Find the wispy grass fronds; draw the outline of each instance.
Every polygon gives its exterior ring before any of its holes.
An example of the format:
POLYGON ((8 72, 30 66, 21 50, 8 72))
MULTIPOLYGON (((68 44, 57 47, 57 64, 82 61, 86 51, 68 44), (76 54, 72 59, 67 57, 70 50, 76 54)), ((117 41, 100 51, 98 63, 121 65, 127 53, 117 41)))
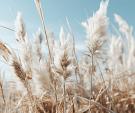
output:
POLYGON ((23 21, 22 16, 20 12, 18 12, 15 23, 16 31, 15 29, 16 33, 16 37, 17 39, 15 40, 20 41, 25 41, 26 39, 25 40, 26 33, 25 26, 23 21))
POLYGON ((110 69, 117 73, 118 72, 121 70, 125 71, 124 70, 124 64, 125 66, 124 56, 124 46, 123 41, 121 37, 117 38, 113 36, 111 42, 110 47, 110 51, 108 51, 109 60, 108 64, 110 67, 110 69))
POLYGON ((100 8, 94 13, 92 17, 88 18, 85 22, 82 23, 86 31, 86 40, 87 48, 85 52, 82 50, 85 55, 80 54, 76 55, 75 44, 76 44, 74 38, 76 38, 67 19, 69 33, 66 33, 62 26, 60 30, 59 39, 53 37, 56 36, 46 28, 41 1, 42 0, 34 0, 42 23, 43 31, 44 35, 42 35, 42 30, 38 30, 34 35, 34 38, 28 38, 28 33, 27 33, 23 19, 20 13, 18 13, 15 23, 15 34, 17 41, 16 47, 14 47, 16 51, 10 48, 4 43, 0 40, 0 55, 7 63, 1 66, 7 71, 9 67, 11 67, 9 71, 5 74, 8 76, 13 74, 15 76, 9 81, 0 81, 0 112, 5 113, 109 113, 135 113, 135 83, 134 79, 135 75, 135 41, 133 32, 133 28, 121 17, 115 14, 115 19, 118 25, 119 29, 118 34, 112 33, 112 29, 109 31, 109 19, 107 16, 107 9, 109 0, 102 0, 100 4, 100 8), (45 46, 43 44, 44 41, 47 46, 48 51, 45 46), (80 78, 76 83, 77 79, 78 74, 80 78), (45 34, 45 40, 43 39, 45 34))
POLYGON ((11 55, 11 51, 9 49, 4 43, 0 41, 0 53, 1 51, 0 56, 1 54, 3 58, 7 61, 9 60, 9 55, 11 55))
POLYGON ((61 76, 62 76, 63 80, 63 85, 64 101, 64 113, 65 111, 67 106, 66 105, 66 89, 64 88, 66 88, 65 84, 66 85, 65 83, 67 79, 71 76, 74 69, 74 67, 72 59, 73 58, 72 53, 73 46, 71 40, 70 42, 70 37, 69 39, 68 35, 65 34, 63 28, 61 27, 59 39, 60 39, 60 43, 58 45, 58 42, 55 43, 54 54, 54 69, 57 74, 61 76))
POLYGON ((26 74, 22 68, 21 64, 16 60, 14 60, 12 65, 14 69, 15 74, 18 76, 21 81, 25 81, 26 79, 26 74))
POLYGON ((126 61, 126 67, 130 73, 134 72, 132 68, 133 66, 134 68, 134 63, 133 63, 135 60, 134 51, 135 53, 135 45, 134 47, 135 42, 133 34, 133 27, 128 25, 128 24, 122 17, 117 14, 114 14, 115 19, 119 27, 119 31, 121 32, 122 37, 127 38, 124 40, 128 42, 126 43, 124 43, 124 49, 126 61))
POLYGON ((76 67, 75 71, 76 79, 76 83, 78 83, 79 82, 78 77, 79 75, 80 83, 81 84, 83 84, 83 81, 81 75, 80 76, 79 65, 77 56, 76 45, 75 40, 75 36, 72 29, 70 24, 67 18, 66 19, 68 28, 72 38, 73 42, 73 54, 75 58, 75 64, 74 64, 76 67))
POLYGON ((31 43, 28 37, 27 33, 25 29, 25 27, 22 16, 21 17, 21 13, 18 13, 17 15, 15 25, 16 23, 16 34, 15 32, 17 40, 17 41, 20 47, 19 46, 19 51, 18 51, 20 54, 20 58, 22 63, 23 61, 22 67, 24 71, 25 69, 25 71, 27 74, 28 75, 32 77, 32 66, 31 68, 32 62, 32 57, 33 59, 32 54, 32 48, 31 43))
POLYGON ((108 2, 110 1, 106 0, 108 1, 101 1, 100 6, 100 7, 93 16, 88 19, 87 20, 87 21, 82 23, 83 26, 85 27, 87 35, 87 39, 86 42, 87 46, 87 50, 86 54, 90 59, 90 63, 88 63, 88 67, 89 67, 87 72, 90 74, 88 78, 89 82, 90 90, 90 97, 92 97, 93 87, 93 77, 95 72, 96 66, 96 60, 98 59, 102 59, 102 55, 104 55, 104 51, 106 51, 102 48, 105 46, 105 43, 107 39, 107 35, 108 21, 107 12, 108 2))
POLYGON ((132 31, 132 27, 130 27, 126 21, 120 16, 118 14, 114 14, 115 20, 117 23, 119 27, 119 31, 123 33, 123 34, 128 33, 130 33, 132 31))
POLYGON ((55 53, 54 60, 54 64, 56 68, 56 72, 57 72, 66 80, 71 74, 70 72, 72 71, 70 70, 73 65, 72 58, 73 58, 72 53, 72 51, 69 51, 73 49, 72 42, 71 43, 70 38, 68 38, 65 34, 63 30, 63 28, 61 28, 60 33, 60 43, 59 45, 56 41, 55 46, 54 53, 55 51, 54 55, 55 53))
POLYGON ((50 75, 49 68, 48 69, 47 64, 43 63, 44 64, 40 64, 38 67, 36 66, 33 71, 34 76, 33 74, 33 79, 35 87, 34 88, 36 92, 34 92, 40 95, 41 95, 46 92, 47 94, 53 91, 53 86, 50 75))
POLYGON ((83 26, 85 27, 87 35, 87 44, 88 50, 90 54, 91 57, 93 53, 94 57, 95 56, 101 53, 102 46, 103 46, 106 40, 107 36, 108 21, 107 12, 108 0, 107 1, 103 1, 101 2, 99 10, 94 14, 93 13, 93 17, 90 17, 87 21, 82 23, 83 26))
POLYGON ((43 57, 41 48, 42 48, 43 37, 40 29, 36 32, 36 33, 34 37, 34 53, 37 55, 34 55, 38 57, 38 61, 40 61, 42 58, 43 57))
MULTIPOLYGON (((85 27, 87 35, 87 41, 86 39, 87 49, 86 56, 89 57, 90 61, 88 64, 87 74, 88 73, 87 79, 89 80, 89 81, 90 90, 89 88, 90 101, 93 97, 93 90, 94 92, 93 85, 93 78, 95 74, 97 68, 96 67, 97 59, 102 59, 102 55, 104 55, 104 51, 105 51, 103 47, 104 47, 107 40, 107 36, 108 22, 107 12, 108 2, 110 1, 106 0, 108 1, 101 1, 100 6, 100 7, 93 16, 88 19, 87 20, 87 21, 82 23, 83 26, 85 27)), ((103 75, 101 74, 103 81, 104 81, 103 75)), ((91 106, 91 102, 89 102, 89 106, 91 106)), ((91 111, 90 107, 89 109, 89 113, 91 111)), ((102 73, 101 70, 100 72, 102 73)))

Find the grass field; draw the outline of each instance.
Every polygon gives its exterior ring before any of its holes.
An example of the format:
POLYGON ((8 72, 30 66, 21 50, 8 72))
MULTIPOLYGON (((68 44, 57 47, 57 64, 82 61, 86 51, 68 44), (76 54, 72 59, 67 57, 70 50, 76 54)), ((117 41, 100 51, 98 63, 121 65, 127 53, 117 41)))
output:
POLYGON ((55 39, 52 32, 49 32, 46 27, 45 20, 43 13, 41 1, 39 0, 35 0, 35 4, 42 24, 42 28, 37 31, 32 39, 29 39, 27 33, 23 19, 21 13, 18 13, 16 18, 15 25, 15 29, 5 28, 14 32, 15 32, 15 37, 18 44, 17 49, 12 49, 15 47, 9 47, 4 41, 0 41, 0 51, 1 61, 5 62, 6 65, 8 65, 10 74, 15 78, 12 80, 6 80, 2 78, 3 74, 1 72, 0 85, 0 113, 135 113, 135 44, 135 40, 133 32, 133 28, 120 16, 118 14, 114 14, 114 18, 118 27, 113 27, 113 30, 110 30, 110 21, 108 15, 107 17, 108 0, 104 1, 105 0, 101 1, 99 8, 94 14, 85 21, 81 23, 84 28, 86 32, 86 43, 81 45, 84 45, 86 49, 81 54, 77 55, 75 37, 69 22, 67 21, 68 29, 68 33, 64 31, 63 27, 60 28, 59 39, 55 39))

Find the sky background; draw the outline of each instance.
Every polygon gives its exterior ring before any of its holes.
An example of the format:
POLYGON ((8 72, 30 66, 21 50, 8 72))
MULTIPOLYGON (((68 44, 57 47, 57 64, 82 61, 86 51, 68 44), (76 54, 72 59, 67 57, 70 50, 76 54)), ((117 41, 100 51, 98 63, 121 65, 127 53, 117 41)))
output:
MULTIPOLYGON (((99 8, 100 0, 42 0, 42 4, 45 14, 45 18, 46 24, 49 30, 53 31, 56 37, 58 37, 60 26, 65 26, 63 27, 67 28, 66 20, 66 16, 68 18, 71 25, 73 31, 76 37, 76 41, 78 42, 82 42, 85 38, 85 32, 82 26, 81 27, 81 22, 84 21, 90 16, 99 8)), ((18 11, 22 13, 26 26, 30 39, 31 38, 34 32, 41 26, 38 14, 35 7, 34 0, 0 0, 0 25, 3 25, 12 28, 14 28, 14 22, 18 11)), ((111 23, 114 23, 114 19, 113 14, 116 13, 120 15, 126 20, 127 20, 130 25, 135 26, 135 12, 134 14, 135 6, 135 0, 110 0, 108 10, 108 15, 111 21, 111 23)), ((10 31, 0 28, 0 38, 8 43, 12 44, 14 41, 14 33, 10 31)))
MULTIPOLYGON (((42 0, 42 4, 45 14, 45 19, 47 27, 50 31, 54 32, 55 36, 58 37, 60 26, 65 26, 63 27, 67 28, 66 20, 66 16, 68 18, 76 38, 75 39, 78 44, 78 47, 82 48, 85 37, 85 31, 83 27, 81 26, 81 22, 85 21, 88 17, 92 16, 93 13, 99 8, 100 0, 42 0)), ((6 26, 14 29, 14 22, 16 18, 16 15, 18 11, 22 13, 25 22, 29 37, 32 38, 34 32, 35 33, 40 26, 41 28, 40 20, 35 7, 34 0, 0 0, 0 25, 6 26)), ((128 23, 134 27, 135 27, 135 12, 134 14, 135 8, 135 0, 110 0, 108 10, 108 15, 111 22, 115 25, 113 14, 116 13, 122 16, 128 23)), ((14 32, 12 32, 2 28, 0 28, 0 40, 4 41, 10 45, 15 47, 15 37, 14 32)))

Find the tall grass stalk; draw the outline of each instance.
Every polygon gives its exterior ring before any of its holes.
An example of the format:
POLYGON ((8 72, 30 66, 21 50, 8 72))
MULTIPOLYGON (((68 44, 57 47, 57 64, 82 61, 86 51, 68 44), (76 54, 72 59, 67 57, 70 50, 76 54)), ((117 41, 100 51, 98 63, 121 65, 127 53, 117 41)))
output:
MULTIPOLYGON (((42 24, 43 29, 47 43, 47 45, 49 53, 50 61, 53 61, 52 60, 51 52, 50 48, 48 38, 46 27, 45 22, 43 11, 41 4, 41 0, 35 0, 35 4, 37 8, 37 10, 39 14, 42 24)), ((53 62, 51 62, 51 63, 52 63, 53 62)))
POLYGON ((4 94, 3 87, 1 81, 0 82, 0 87, 1 91, 4 104, 5 106, 6 104, 6 102, 4 94))

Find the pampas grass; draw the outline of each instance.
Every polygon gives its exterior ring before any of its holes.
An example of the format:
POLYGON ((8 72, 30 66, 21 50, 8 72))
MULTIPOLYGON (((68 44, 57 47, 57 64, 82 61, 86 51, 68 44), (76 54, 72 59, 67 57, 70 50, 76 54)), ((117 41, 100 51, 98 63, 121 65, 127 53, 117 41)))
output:
POLYGON ((0 46, 1 56, 7 61, 9 58, 9 56, 11 53, 9 49, 4 43, 0 41, 0 46))
POLYGON ((109 23, 110 23, 109 18, 107 15, 107 8, 110 0, 101 1, 99 9, 92 16, 82 23, 86 31, 86 43, 83 45, 87 47, 78 58, 75 43, 75 35, 74 35, 68 20, 67 21, 69 33, 64 31, 63 27, 60 28, 59 39, 54 39, 54 33, 50 32, 46 27, 43 12, 41 0, 34 0, 37 10, 41 20, 42 25, 42 29, 39 28, 35 34, 34 32, 33 38, 29 39, 21 13, 18 13, 15 23, 15 36, 17 43, 17 52, 2 41, 0 41, 0 53, 1 59, 5 61, 6 65, 10 68, 5 68, 5 71, 9 70, 9 74, 14 78, 9 81, 5 80, 3 82, 0 78, 0 112, 3 113, 135 113, 135 84, 134 79, 135 73, 134 69, 135 65, 135 42, 133 33, 133 29, 122 17, 117 14, 114 14, 115 20, 118 26, 116 27, 118 34, 113 33, 109 30, 110 28, 109 23), (46 53, 46 45, 48 51, 46 53))

